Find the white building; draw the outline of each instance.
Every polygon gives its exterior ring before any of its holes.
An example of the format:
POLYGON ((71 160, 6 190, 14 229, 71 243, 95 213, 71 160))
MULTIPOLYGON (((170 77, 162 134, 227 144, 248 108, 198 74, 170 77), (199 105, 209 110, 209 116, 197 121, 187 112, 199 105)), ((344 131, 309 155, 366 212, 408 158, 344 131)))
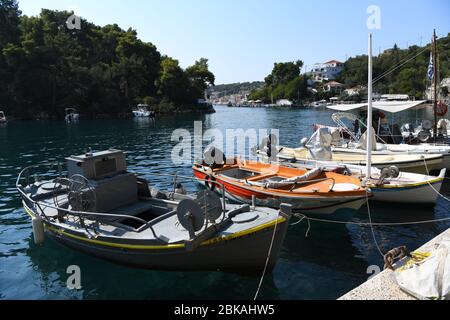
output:
POLYGON ((326 80, 334 80, 344 69, 344 63, 340 62, 336 60, 332 60, 327 62, 313 65, 311 72, 310 72, 313 78, 314 79, 319 81, 326 80))
POLYGON ((367 88, 364 86, 358 85, 351 88, 344 90, 345 93, 349 96, 357 95, 362 93, 367 88))
POLYGON ((332 92, 340 94, 342 91, 344 87, 344 85, 338 82, 334 81, 330 81, 324 85, 324 91, 327 92, 332 92))

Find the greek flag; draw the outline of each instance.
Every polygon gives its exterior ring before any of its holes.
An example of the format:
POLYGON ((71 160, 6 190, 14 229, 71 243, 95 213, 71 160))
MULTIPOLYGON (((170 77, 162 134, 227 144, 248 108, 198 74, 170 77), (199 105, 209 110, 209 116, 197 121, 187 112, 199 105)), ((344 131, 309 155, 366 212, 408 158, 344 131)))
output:
POLYGON ((433 80, 434 78, 434 66, 433 55, 434 54, 430 53, 430 61, 427 73, 428 75, 429 80, 433 80))

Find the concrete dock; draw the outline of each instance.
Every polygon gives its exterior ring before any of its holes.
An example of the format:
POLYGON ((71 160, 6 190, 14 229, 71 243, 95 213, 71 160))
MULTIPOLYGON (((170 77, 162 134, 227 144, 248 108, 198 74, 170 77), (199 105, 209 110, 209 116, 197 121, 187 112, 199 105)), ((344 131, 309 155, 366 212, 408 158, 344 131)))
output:
MULTIPOLYGON (((416 298, 402 291, 397 284, 392 270, 385 270, 355 289, 338 299, 341 300, 416 300, 416 298)), ((450 238, 450 228, 420 248, 415 251, 420 252, 428 252, 432 253, 435 249, 437 244, 439 244, 443 238, 450 238)), ((394 265, 394 269, 400 267, 406 263, 409 258, 407 258, 394 265)))

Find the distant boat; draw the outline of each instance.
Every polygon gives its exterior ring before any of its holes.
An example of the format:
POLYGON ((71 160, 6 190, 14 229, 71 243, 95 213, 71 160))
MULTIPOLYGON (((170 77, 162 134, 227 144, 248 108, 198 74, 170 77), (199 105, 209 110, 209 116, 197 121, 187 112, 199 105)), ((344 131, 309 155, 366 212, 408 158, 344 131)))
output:
POLYGON ((326 100, 320 100, 322 101, 318 101, 311 104, 311 107, 316 108, 318 109, 327 107, 327 105, 328 105, 326 100))
POLYGON ((71 123, 78 122, 80 117, 80 116, 76 109, 74 108, 66 108, 65 111, 65 120, 67 123, 71 123))
POLYGON ((6 123, 7 121, 6 117, 3 111, 0 111, 0 123, 6 123))
POLYGON ((153 118, 155 117, 155 113, 154 111, 150 111, 148 110, 149 106, 145 104, 139 104, 136 109, 132 111, 134 117, 137 118, 153 118))

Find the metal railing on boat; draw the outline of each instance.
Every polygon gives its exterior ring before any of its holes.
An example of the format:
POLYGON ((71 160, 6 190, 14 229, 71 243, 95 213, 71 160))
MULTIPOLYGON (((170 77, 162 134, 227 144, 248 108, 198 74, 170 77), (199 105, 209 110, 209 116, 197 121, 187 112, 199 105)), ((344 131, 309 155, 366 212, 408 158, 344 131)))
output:
MULTIPOLYGON (((104 217, 130 219, 142 223, 145 228, 139 230, 142 231, 147 229, 151 230, 155 239, 160 240, 149 221, 130 215, 81 211, 75 211, 48 204, 42 206, 39 202, 31 198, 23 189, 24 185, 21 185, 21 180, 26 177, 26 186, 31 186, 29 170, 44 167, 48 167, 51 169, 44 174, 38 175, 36 173, 34 183, 38 182, 42 176, 65 177, 63 176, 62 165, 59 163, 49 163, 47 164, 39 164, 26 167, 20 172, 16 181, 16 188, 24 199, 27 206, 31 205, 40 210, 37 213, 43 218, 49 220, 45 213, 45 209, 47 208, 55 210, 59 213, 64 213, 63 215, 78 217, 79 219, 96 218, 95 223, 100 223, 104 225, 113 225, 105 220, 99 221, 98 218, 104 217), (55 165, 59 170, 51 172, 55 165)), ((201 180, 195 177, 191 177, 175 174, 152 174, 153 176, 172 177, 174 183, 173 196, 175 193, 175 189, 179 179, 195 181, 201 180)), ((226 204, 225 189, 224 185, 215 181, 210 181, 211 183, 220 187, 222 191, 223 220, 225 220, 226 208, 226 204)), ((161 203, 176 205, 178 203, 174 200, 168 200, 152 199, 155 201, 161 201, 161 203)), ((80 219, 80 225, 85 228, 84 223, 80 219)), ((137 176, 143 176, 143 174, 136 173, 137 176)))

